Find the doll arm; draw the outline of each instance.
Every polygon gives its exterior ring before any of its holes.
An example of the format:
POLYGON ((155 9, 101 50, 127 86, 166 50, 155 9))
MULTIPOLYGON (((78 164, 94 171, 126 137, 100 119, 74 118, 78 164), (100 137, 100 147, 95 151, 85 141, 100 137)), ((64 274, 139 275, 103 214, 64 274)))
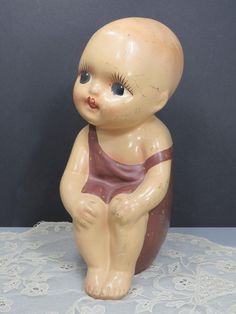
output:
POLYGON ((76 227, 78 231, 82 228, 87 228, 97 220, 104 207, 103 201, 95 195, 87 193, 82 193, 81 191, 84 185, 87 180, 89 171, 89 159, 88 136, 88 125, 79 133, 76 139, 74 144, 67 164, 60 183, 60 193, 63 204, 65 208, 71 216, 74 223, 76 223, 76 227))
POLYGON ((131 193, 122 193, 115 196, 111 201, 109 207, 112 215, 117 221, 121 225, 125 225, 130 223, 134 223, 140 218, 144 215, 147 215, 149 211, 158 205, 162 200, 166 194, 168 189, 170 179, 171 165, 171 160, 166 160, 156 165, 149 169, 140 185, 131 193))
POLYGON ((150 168, 146 174, 142 182, 133 193, 129 194, 140 206, 141 214, 144 214, 148 212, 159 204, 165 196, 168 190, 170 178, 171 166, 171 160, 167 160, 160 163, 150 168))
POLYGON ((172 158, 172 152, 173 143, 171 135, 167 127, 158 119, 159 129, 152 129, 152 125, 150 130, 154 134, 159 134, 158 138, 157 136, 152 137, 149 135, 145 142, 145 146, 146 161, 150 160, 151 156, 161 153, 160 157, 159 162, 150 166, 148 165, 148 170, 143 180, 139 186, 131 194, 131 196, 139 205, 142 214, 148 213, 152 209, 156 207, 164 198, 168 190, 170 179, 171 174, 172 158))
POLYGON ((87 180, 88 172, 88 163, 89 155, 87 139, 88 139, 88 126, 87 126, 81 130, 77 137, 75 141, 67 164, 60 182, 60 193, 63 204, 69 213, 77 206, 79 197, 83 186, 87 180))

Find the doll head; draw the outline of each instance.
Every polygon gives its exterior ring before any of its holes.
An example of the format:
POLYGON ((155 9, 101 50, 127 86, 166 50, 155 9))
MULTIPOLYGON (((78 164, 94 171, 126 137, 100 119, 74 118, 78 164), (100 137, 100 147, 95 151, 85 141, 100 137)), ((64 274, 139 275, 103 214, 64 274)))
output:
POLYGON ((83 118, 93 125, 99 126, 105 129, 116 129, 132 127, 141 123, 163 107, 175 90, 181 78, 183 69, 183 55, 182 48, 177 38, 171 30, 161 23, 152 19, 142 18, 124 18, 110 23, 98 30, 91 38, 84 49, 79 65, 79 74, 75 84, 73 93, 75 106, 83 118))

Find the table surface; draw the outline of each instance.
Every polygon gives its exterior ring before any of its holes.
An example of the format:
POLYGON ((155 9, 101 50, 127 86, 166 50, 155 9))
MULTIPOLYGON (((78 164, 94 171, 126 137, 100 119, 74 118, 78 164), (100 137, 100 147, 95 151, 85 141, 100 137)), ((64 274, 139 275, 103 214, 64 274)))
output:
MULTIPOLYGON (((236 227, 234 228, 228 227, 230 228, 216 227, 170 227, 168 232, 190 234, 201 237, 204 237, 212 241, 223 245, 236 247, 236 227)), ((22 232, 26 231, 30 229, 30 227, 0 227, 0 232, 22 232)))
POLYGON ((196 313, 195 308, 198 313, 236 313, 236 228, 177 228, 171 227, 162 250, 150 268, 134 277, 130 292, 124 299, 117 301, 104 301, 93 299, 87 296, 83 290, 85 271, 85 266, 72 239, 71 224, 62 222, 44 222, 37 226, 37 232, 23 234, 23 237, 11 236, 8 232, 21 233, 29 230, 32 228, 20 227, 0 227, 0 232, 2 240, 0 252, 0 260, 3 266, 0 273, 0 312, 9 312, 13 314, 45 314, 108 313, 118 314, 127 313, 157 313, 164 314, 196 313), (10 257, 13 251, 16 256, 10 257), (1 250, 3 258, 1 260, 1 250))

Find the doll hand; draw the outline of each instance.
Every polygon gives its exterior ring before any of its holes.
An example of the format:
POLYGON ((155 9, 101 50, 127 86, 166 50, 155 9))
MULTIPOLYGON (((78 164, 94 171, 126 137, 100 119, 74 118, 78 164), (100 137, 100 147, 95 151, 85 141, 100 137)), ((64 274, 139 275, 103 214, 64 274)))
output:
POLYGON ((126 225, 131 223, 135 223, 142 215, 143 214, 142 209, 139 203, 138 203, 136 199, 127 194, 119 194, 112 199, 109 206, 109 210, 113 219, 121 225, 126 225))
POLYGON ((76 208, 73 210, 72 214, 73 222, 76 223, 77 227, 80 227, 87 228, 94 223, 103 209, 104 205, 102 201, 97 197, 93 195, 84 193, 80 193, 78 201, 76 208))

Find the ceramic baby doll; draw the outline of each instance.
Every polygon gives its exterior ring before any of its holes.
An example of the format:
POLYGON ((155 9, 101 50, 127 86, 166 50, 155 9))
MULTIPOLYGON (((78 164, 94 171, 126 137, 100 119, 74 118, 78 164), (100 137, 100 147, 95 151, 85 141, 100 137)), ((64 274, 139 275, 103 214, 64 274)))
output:
POLYGON ((75 105, 80 114, 88 123, 78 134, 60 184, 60 191, 63 204, 72 217, 75 237, 79 250, 88 267, 85 283, 85 292, 94 298, 109 299, 119 299, 126 295, 131 285, 133 275, 147 268, 155 258, 165 238, 170 218, 171 198, 172 138, 167 128, 154 114, 163 108, 179 83, 183 69, 183 54, 181 46, 177 38, 169 28, 157 21, 145 18, 124 18, 110 23, 98 30, 91 38, 85 48, 80 61, 78 77, 75 83, 73 94, 75 105))

